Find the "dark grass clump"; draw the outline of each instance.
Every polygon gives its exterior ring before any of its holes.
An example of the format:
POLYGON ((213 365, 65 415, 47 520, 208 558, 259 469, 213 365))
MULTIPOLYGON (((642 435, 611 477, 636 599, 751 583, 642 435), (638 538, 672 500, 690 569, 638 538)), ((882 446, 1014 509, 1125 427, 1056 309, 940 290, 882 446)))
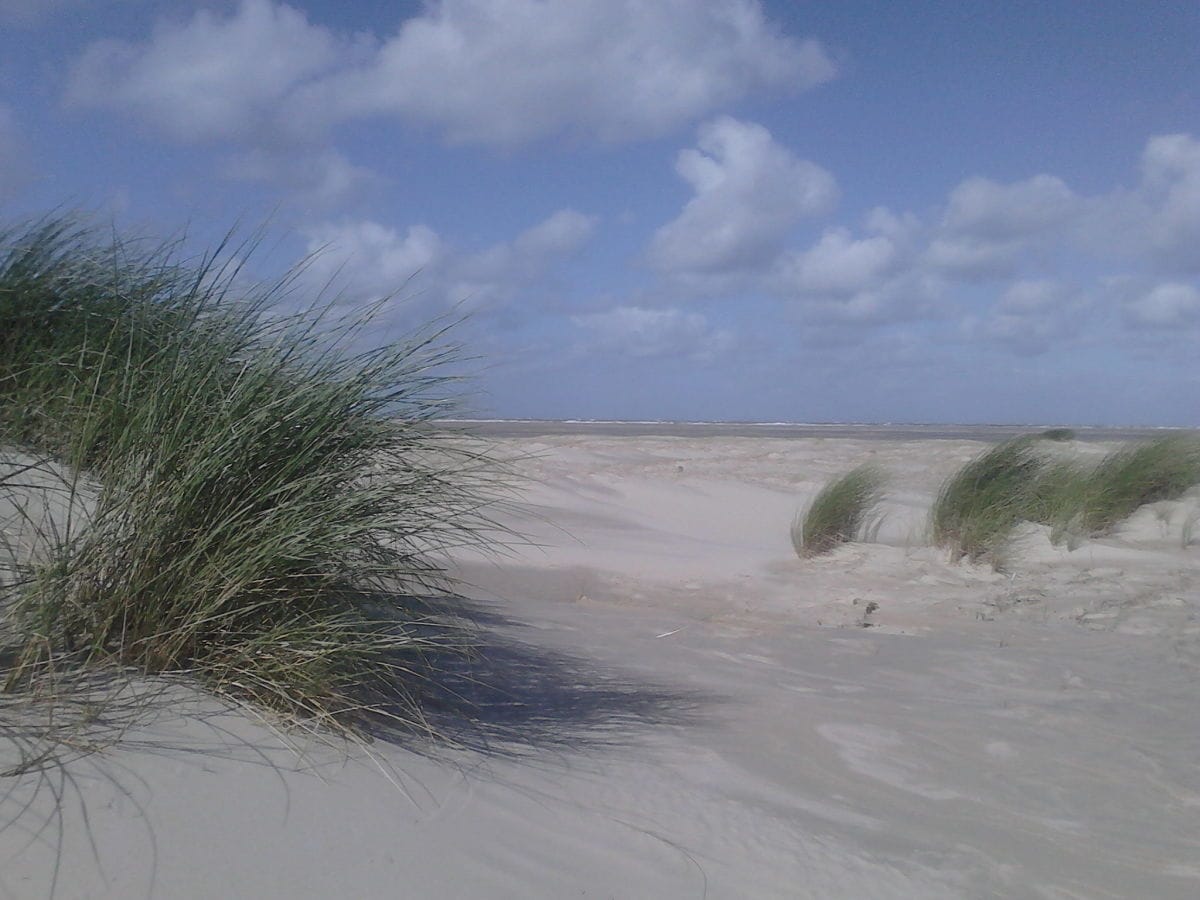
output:
POLYGON ((871 511, 882 497, 885 480, 881 471, 870 464, 864 464, 841 476, 823 487, 806 511, 795 519, 791 532, 793 546, 800 557, 809 557, 828 552, 843 542, 852 541, 861 537, 871 511))
POLYGON ((1043 458, 1037 451, 1034 441, 1028 437, 1020 437, 995 446, 967 464, 944 484, 931 509, 931 529, 934 542, 949 547, 955 557, 976 560, 988 554, 997 554, 1006 543, 1017 524, 1028 517, 1036 505, 1036 487, 1044 469, 1043 458))
POLYGON ((1074 440, 1077 435, 1073 429, 1062 427, 1057 427, 1044 430, 1038 436, 1043 439, 1058 442, 1066 442, 1074 440))
POLYGON ((439 555, 456 546, 486 544, 492 534, 488 500, 499 486, 494 467, 432 423, 452 407, 453 379, 441 373, 458 352, 437 329, 378 349, 354 351, 363 322, 321 323, 319 310, 287 314, 288 279, 262 289, 238 290, 242 273, 213 255, 188 263, 171 247, 103 241, 66 218, 0 234, 0 443, 47 455, 89 475, 99 486, 86 526, 54 537, 3 586, 4 630, 15 637, 4 676, 10 690, 28 686, 53 667, 110 664, 152 673, 190 672, 215 690, 322 723, 349 728, 374 709, 370 697, 390 694, 388 709, 432 646, 413 596, 445 589, 439 555))

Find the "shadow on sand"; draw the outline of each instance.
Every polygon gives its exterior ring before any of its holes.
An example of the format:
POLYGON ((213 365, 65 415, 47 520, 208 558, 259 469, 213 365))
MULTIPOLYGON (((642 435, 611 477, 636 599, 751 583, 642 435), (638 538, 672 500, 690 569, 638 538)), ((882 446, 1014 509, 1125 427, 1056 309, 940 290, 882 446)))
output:
POLYGON ((446 616, 446 628, 460 635, 464 629, 471 641, 466 651, 427 654, 413 681, 403 685, 405 693, 382 703, 391 715, 371 719, 366 728, 368 735, 420 751, 436 750, 439 745, 503 755, 526 755, 543 750, 577 750, 629 744, 648 731, 664 727, 696 726, 704 709, 722 699, 699 691, 652 683, 621 668, 533 644, 517 635, 523 624, 469 598, 457 597, 430 603, 431 619, 446 616), (423 723, 418 730, 403 722, 418 709, 423 723))
MULTIPOLYGON (((347 760, 363 749, 353 738, 304 726, 245 729, 241 717, 255 712, 209 694, 188 676, 146 678, 134 672, 79 672, 63 678, 57 697, 0 696, 0 850, 22 855, 40 847, 48 852, 45 897, 57 897, 62 860, 81 854, 91 857, 95 876, 111 889, 114 876, 99 833, 94 834, 88 809, 92 800, 123 805, 144 832, 147 897, 154 894, 158 880, 158 840, 150 808, 153 782, 145 781, 140 756, 168 757, 173 765, 209 766, 219 760, 273 770, 286 797, 291 797, 287 773, 308 769, 320 773, 331 757, 320 746, 347 760)), ((658 728, 692 726, 718 697, 653 684, 613 666, 541 647, 520 639, 521 624, 465 597, 410 603, 405 597, 403 615, 425 613, 424 638, 456 647, 399 662, 412 675, 364 700, 381 706, 382 713, 358 724, 367 737, 435 761, 463 764, 462 752, 525 762, 634 744, 658 728)), ((405 793, 423 788, 404 772, 403 758, 369 752, 371 757, 405 793)))

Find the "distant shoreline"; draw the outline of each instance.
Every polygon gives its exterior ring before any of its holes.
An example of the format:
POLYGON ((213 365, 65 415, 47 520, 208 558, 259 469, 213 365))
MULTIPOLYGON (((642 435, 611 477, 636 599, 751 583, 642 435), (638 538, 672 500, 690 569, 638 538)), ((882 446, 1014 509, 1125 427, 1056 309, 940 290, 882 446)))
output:
MULTIPOLYGON (((870 440, 975 440, 992 442, 1041 431, 1054 426, 1046 425, 1010 425, 799 423, 780 423, 573 420, 489 419, 445 419, 440 423, 484 437, 505 438, 548 436, 656 437, 839 438, 870 440)), ((1161 436, 1169 432, 1193 432, 1197 430, 1179 427, 1108 427, 1072 426, 1077 439, 1087 441, 1126 440, 1161 436)))

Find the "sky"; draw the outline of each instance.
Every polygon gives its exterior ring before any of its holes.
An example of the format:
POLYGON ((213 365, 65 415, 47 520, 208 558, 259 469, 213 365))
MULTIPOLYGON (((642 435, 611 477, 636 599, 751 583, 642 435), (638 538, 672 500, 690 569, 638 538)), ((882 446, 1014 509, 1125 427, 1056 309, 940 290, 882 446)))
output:
POLYGON ((772 0, 227 0, 0 0, 0 219, 9 224, 55 210, 78 209, 124 234, 182 235, 200 253, 231 229, 268 235, 246 269, 266 280, 307 259, 295 291, 357 309, 387 297, 367 332, 373 341, 398 340, 439 316, 466 317, 455 330, 474 380, 466 414, 485 417, 832 422, 918 422, 1200 426, 1200 3, 1114 0, 899 2, 772 0))

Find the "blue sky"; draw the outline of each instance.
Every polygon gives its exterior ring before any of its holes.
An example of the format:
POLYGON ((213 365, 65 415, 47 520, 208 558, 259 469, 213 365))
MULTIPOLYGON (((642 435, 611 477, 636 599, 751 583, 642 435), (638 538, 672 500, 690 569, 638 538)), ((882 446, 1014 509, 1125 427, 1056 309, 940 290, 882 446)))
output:
POLYGON ((459 332, 478 370, 472 413, 505 417, 1200 425, 1200 3, 1181 2, 781 2, 760 0, 431 0, 424 2, 74 0, 0 0, 0 212, 7 221, 61 207, 82 208, 128 232, 187 236, 200 249, 234 225, 269 221, 269 242, 250 267, 266 278, 319 249, 300 286, 308 295, 331 289, 348 305, 394 293, 371 335, 396 337, 449 310, 471 313, 459 332))

